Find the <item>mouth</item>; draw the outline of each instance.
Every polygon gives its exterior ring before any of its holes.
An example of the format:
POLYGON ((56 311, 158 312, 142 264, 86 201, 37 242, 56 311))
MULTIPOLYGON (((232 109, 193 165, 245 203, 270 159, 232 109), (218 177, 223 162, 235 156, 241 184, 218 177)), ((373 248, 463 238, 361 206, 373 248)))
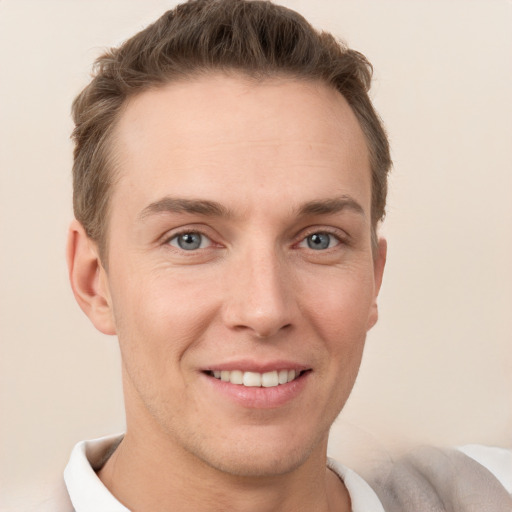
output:
POLYGON ((212 365, 208 368, 203 368, 202 373, 209 385, 207 387, 212 393, 208 398, 215 403, 222 403, 226 397, 229 403, 238 405, 245 409, 276 410, 297 400, 308 387, 309 377, 313 369, 296 362, 286 361, 260 362, 247 360, 243 361, 239 360, 212 365), (219 398, 220 402, 216 402, 219 398))
POLYGON ((258 372, 238 370, 208 370, 203 373, 209 376, 227 383, 248 387, 260 387, 269 388, 281 386, 293 382, 311 370, 285 369, 271 371, 262 373, 258 372))

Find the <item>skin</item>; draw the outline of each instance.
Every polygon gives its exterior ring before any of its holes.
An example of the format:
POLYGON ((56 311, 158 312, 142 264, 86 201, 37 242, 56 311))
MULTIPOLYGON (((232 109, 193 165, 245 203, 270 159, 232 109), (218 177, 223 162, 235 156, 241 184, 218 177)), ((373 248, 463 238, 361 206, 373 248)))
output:
POLYGON ((145 92, 129 100, 115 130, 114 154, 119 177, 111 199, 108 238, 108 273, 100 260, 96 244, 87 238, 78 221, 71 225, 68 249, 71 282, 79 304, 101 332, 118 335, 121 350, 127 421, 126 437, 98 475, 118 499, 133 511, 166 510, 193 511, 350 510, 350 501, 343 483, 325 467, 329 428, 347 400, 359 369, 366 333, 377 322, 377 299, 385 261, 386 243, 380 239, 377 251, 371 251, 371 177, 366 140, 350 107, 340 94, 320 83, 281 79, 253 82, 241 76, 211 75, 145 92), (279 406, 260 408, 237 402, 222 394, 203 370, 240 360, 248 362, 294 361, 309 369, 299 392, 279 406), (219 211, 202 210, 176 209, 176 200, 216 202, 219 211), (178 233, 201 233, 201 247, 195 250, 181 249, 178 233), (325 234, 329 247, 319 250, 308 246, 313 234, 325 234))

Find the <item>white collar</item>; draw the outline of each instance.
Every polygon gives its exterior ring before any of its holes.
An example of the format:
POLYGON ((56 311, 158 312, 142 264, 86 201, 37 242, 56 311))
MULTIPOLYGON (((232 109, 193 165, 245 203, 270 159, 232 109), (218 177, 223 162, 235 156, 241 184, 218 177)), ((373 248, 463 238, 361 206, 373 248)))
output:
POLYGON ((329 457, 327 463, 328 467, 332 470, 342 479, 351 499, 352 512, 385 512, 383 506, 376 494, 366 481, 354 471, 344 466, 329 457))
MULTIPOLYGON (((64 473, 64 479, 72 502, 76 512, 127 512, 131 512, 115 498, 102 483, 95 471, 101 467, 122 440, 123 435, 115 435, 89 441, 82 441, 75 446, 71 454, 70 459, 64 473)), ((382 505, 374 492, 366 482, 353 471, 331 459, 328 459, 328 467, 334 471, 343 481, 349 493, 352 504, 352 512, 384 512, 382 505)))
POLYGON ((130 512, 128 508, 122 505, 107 489, 96 474, 95 469, 99 469, 112 452, 112 448, 118 446, 124 435, 115 435, 92 440, 79 442, 73 449, 69 461, 64 472, 64 478, 75 512, 130 512))

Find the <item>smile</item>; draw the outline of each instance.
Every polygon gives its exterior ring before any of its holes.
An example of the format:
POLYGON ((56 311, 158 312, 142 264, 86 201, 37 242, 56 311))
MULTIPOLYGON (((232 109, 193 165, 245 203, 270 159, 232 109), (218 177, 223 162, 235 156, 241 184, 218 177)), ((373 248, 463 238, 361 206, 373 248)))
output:
POLYGON ((208 375, 225 382, 231 382, 229 383, 249 387, 274 387, 292 382, 304 372, 293 369, 283 369, 281 370, 271 371, 263 373, 249 371, 235 370, 227 371, 229 370, 221 370, 207 371, 208 375))

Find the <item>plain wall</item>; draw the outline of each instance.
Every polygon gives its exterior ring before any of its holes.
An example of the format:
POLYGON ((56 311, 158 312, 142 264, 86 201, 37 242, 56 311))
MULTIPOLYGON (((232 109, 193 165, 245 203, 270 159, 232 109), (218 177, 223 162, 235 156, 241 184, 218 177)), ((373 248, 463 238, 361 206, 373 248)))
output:
MULTIPOLYGON (((369 334, 363 364, 351 398, 333 428, 330 453, 356 469, 420 443, 448 445, 479 443, 512 447, 512 21, 512 2, 505 0, 416 1, 396 0, 291 0, 282 2, 300 11, 316 26, 330 30, 367 55, 375 68, 374 101, 388 128, 395 163, 391 179, 388 214, 383 230, 389 241, 388 261, 380 302, 380 322, 369 334)), ((87 82, 91 63, 104 47, 118 43, 149 23, 174 3, 166 1, 0 0, 0 464, 0 510, 33 510, 20 504, 48 493, 76 442, 123 430, 124 420, 117 340, 97 333, 74 301, 67 279, 64 254, 67 225, 72 217, 71 203, 72 125, 69 112, 72 99, 87 82)))

